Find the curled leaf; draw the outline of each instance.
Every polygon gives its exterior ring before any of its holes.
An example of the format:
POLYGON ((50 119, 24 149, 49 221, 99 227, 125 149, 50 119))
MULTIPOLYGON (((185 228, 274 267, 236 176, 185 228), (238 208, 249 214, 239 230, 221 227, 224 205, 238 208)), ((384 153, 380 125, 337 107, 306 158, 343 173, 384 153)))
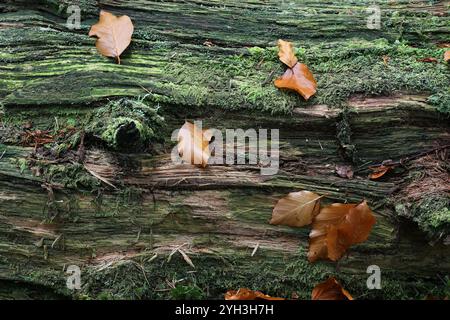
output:
POLYGON ((314 300, 353 300, 353 298, 348 291, 344 289, 333 276, 326 281, 319 284, 313 289, 311 299, 314 300))
POLYGON ((312 223, 313 217, 319 213, 320 207, 320 196, 310 191, 302 191, 290 193, 286 197, 279 200, 273 210, 272 217, 270 224, 277 225, 285 225, 293 227, 301 227, 312 223))
POLYGON ((279 50, 278 54, 280 61, 287 65, 290 68, 292 68, 297 64, 298 60, 295 54, 294 50, 293 45, 291 42, 285 41, 280 39, 279 41, 278 39, 278 46, 279 50))
POLYGON ((288 68, 284 74, 284 75, 276 79, 274 83, 276 87, 282 89, 286 89, 295 91, 304 97, 305 100, 307 100, 316 93, 317 83, 312 73, 305 64, 298 63, 292 68, 288 68))
POLYGON ((207 131, 199 128, 196 125, 186 121, 185 123, 179 131, 178 136, 178 151, 183 160, 188 163, 201 166, 202 167, 206 167, 210 156, 209 142, 212 138, 207 131))
POLYGON ((89 34, 90 37, 95 36, 97 37, 96 46, 99 52, 104 56, 116 58, 120 65, 120 56, 127 47, 129 46, 134 29, 131 19, 127 16, 122 16, 118 17, 108 12, 101 10, 100 15, 99 22, 91 27, 89 34))
POLYGON ((375 180, 380 178, 386 174, 388 172, 394 168, 393 166, 381 165, 382 166, 375 167, 371 167, 369 168, 373 171, 369 176, 370 179, 375 180))
POLYGON ((235 291, 231 290, 226 293, 225 296, 225 300, 286 300, 283 298, 272 297, 267 295, 266 295, 259 291, 255 291, 245 288, 240 288, 239 290, 235 291))
POLYGON ((359 204, 335 204, 322 208, 314 220, 310 234, 310 242, 308 256, 308 261, 313 262, 319 259, 329 259, 333 261, 339 260, 345 253, 350 246, 366 241, 376 220, 365 200, 359 204))

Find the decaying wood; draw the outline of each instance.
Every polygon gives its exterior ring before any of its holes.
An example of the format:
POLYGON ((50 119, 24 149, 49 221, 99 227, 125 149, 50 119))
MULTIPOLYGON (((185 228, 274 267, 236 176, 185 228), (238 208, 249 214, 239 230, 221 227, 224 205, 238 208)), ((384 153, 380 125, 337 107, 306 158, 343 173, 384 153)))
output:
POLYGON ((445 2, 403 1, 382 5, 386 19, 382 30, 366 29, 365 1, 342 1, 324 9, 320 1, 297 1, 286 8, 273 1, 231 1, 221 4, 211 1, 81 1, 82 29, 69 31, 65 25, 67 0, 0 2, 0 213, 0 297, 35 297, 180 298, 180 287, 199 289, 197 298, 221 298, 227 290, 247 287, 276 296, 309 298, 312 288, 332 274, 357 298, 421 298, 431 293, 445 294, 450 269, 448 204, 450 127, 445 108, 445 82, 449 69, 441 63, 429 67, 404 65, 405 53, 422 55, 421 47, 447 41, 445 2), (307 263, 308 228, 298 229, 269 225, 274 203, 291 191, 309 190, 325 196, 324 202, 358 202, 366 199, 378 219, 368 241, 355 247, 338 263, 307 263), (213 165, 205 168, 171 164, 171 131, 181 127, 185 120, 203 120, 204 127, 221 129, 252 128, 280 129, 280 171, 274 176, 261 175, 259 167, 247 165, 213 165), (307 103, 296 96, 278 91, 271 83, 282 71, 274 48, 279 37, 294 41, 307 53, 298 55, 318 76, 318 96, 307 103), (132 44, 122 57, 122 66, 99 55, 86 31, 97 19, 99 8, 130 16, 136 26, 132 44), (24 143, 24 134, 47 129, 51 134, 67 129, 51 143, 24 143), (380 180, 369 181, 370 166, 376 165, 390 159, 399 166, 380 180), (67 266, 76 265, 82 269, 82 290, 72 291, 66 288, 67 266), (383 290, 367 290, 367 266, 381 266, 383 290), (340 164, 353 168, 353 179, 342 178, 335 173, 340 164), (339 82, 360 77, 365 81, 343 87, 339 82), (394 41, 400 39, 419 49, 406 49, 394 41), (432 97, 443 97, 438 111, 432 97), (382 55, 391 55, 387 66, 383 65, 382 55), (412 24, 422 25, 422 31, 407 27, 412 24), (164 120, 151 113, 157 108, 164 120), (361 55, 369 58, 359 65, 361 55))

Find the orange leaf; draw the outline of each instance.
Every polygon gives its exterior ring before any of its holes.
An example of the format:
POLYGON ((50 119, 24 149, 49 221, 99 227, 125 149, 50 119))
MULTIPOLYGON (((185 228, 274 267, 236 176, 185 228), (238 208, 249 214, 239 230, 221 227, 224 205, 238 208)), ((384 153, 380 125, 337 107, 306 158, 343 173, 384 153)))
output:
POLYGON ((317 83, 312 73, 305 64, 297 63, 292 69, 288 68, 284 74, 284 75, 275 80, 274 84, 277 88, 293 90, 303 96, 305 100, 307 100, 316 93, 317 83))
POLYGON ((292 68, 297 64, 298 60, 296 56, 294 51, 293 44, 290 42, 279 39, 278 42, 278 46, 279 50, 278 55, 280 60, 290 68, 292 68))
POLYGON ((96 46, 99 52, 104 56, 116 58, 120 65, 120 56, 127 47, 129 46, 134 29, 131 19, 127 16, 122 16, 118 17, 108 12, 102 10, 100 13, 100 17, 99 22, 91 27, 89 34, 90 37, 95 36, 97 37, 96 46))
POLYGON ((314 300, 353 300, 353 298, 348 291, 345 290, 333 276, 326 281, 319 284, 313 289, 311 299, 314 300))
POLYGON ((208 134, 207 130, 202 130, 193 124, 186 121, 180 130, 178 134, 178 151, 183 160, 188 163, 206 167, 210 156, 209 143, 212 137, 208 134))
POLYGON ((313 262, 319 259, 329 259, 333 261, 339 260, 351 245, 366 241, 376 220, 366 202, 364 201, 358 205, 354 204, 340 204, 336 203, 321 209, 318 215, 315 217, 310 234, 310 242, 308 256, 308 261, 313 262))
POLYGON ((447 63, 450 59, 450 50, 447 50, 444 54, 444 59, 447 63))
POLYGON ((386 174, 389 171, 393 169, 393 166, 388 166, 382 165, 378 167, 371 167, 370 169, 374 171, 374 172, 369 175, 369 178, 373 180, 379 179, 380 178, 386 174))
POLYGON ((289 193, 285 198, 280 199, 273 210, 272 217, 270 224, 277 225, 285 225, 293 227, 301 227, 310 224, 315 216, 319 213, 320 207, 320 196, 312 192, 306 191, 289 193))
POLYGON ((234 290, 228 291, 225 295, 225 300, 286 300, 283 298, 272 297, 264 294, 259 291, 255 291, 245 288, 241 288, 237 291, 232 291, 234 290))

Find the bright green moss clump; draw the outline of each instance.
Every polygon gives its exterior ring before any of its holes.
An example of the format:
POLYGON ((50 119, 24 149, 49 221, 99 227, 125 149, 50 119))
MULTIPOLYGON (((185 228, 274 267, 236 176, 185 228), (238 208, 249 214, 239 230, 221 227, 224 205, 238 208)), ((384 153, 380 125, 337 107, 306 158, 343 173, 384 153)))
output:
POLYGON ((112 101, 95 111, 86 129, 89 134, 97 136, 107 143, 108 146, 112 148, 131 151, 143 149, 152 140, 157 140, 160 138, 161 130, 164 124, 164 120, 158 113, 158 108, 149 105, 145 103, 143 98, 133 100, 124 98, 116 101, 112 101))

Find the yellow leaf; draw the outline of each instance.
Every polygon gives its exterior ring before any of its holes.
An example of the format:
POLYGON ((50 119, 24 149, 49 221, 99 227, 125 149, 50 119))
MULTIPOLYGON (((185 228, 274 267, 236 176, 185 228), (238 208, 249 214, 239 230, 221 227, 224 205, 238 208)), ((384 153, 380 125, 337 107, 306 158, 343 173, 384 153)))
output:
POLYGON ((100 15, 99 22, 91 27, 89 34, 90 37, 95 36, 97 37, 96 46, 99 52, 104 56, 116 58, 120 65, 120 56, 127 47, 129 46, 134 29, 133 24, 128 16, 122 16, 118 17, 108 12, 101 10, 100 15))
POLYGON ((309 191, 302 191, 290 193, 284 198, 280 199, 273 210, 272 217, 270 224, 277 225, 285 225, 293 227, 301 227, 310 224, 312 221, 314 216, 318 214, 320 209, 320 199, 321 197, 314 193, 309 191))
POLYGON ((180 155, 185 162, 203 167, 206 167, 210 156, 209 143, 212 137, 208 134, 207 130, 202 130, 193 124, 186 121, 180 130, 178 134, 178 151, 180 155))
POLYGON ((297 64, 298 60, 295 54, 294 50, 293 45, 291 42, 285 41, 280 39, 279 41, 278 39, 278 46, 279 50, 278 55, 280 60, 290 68, 292 68, 297 64))

